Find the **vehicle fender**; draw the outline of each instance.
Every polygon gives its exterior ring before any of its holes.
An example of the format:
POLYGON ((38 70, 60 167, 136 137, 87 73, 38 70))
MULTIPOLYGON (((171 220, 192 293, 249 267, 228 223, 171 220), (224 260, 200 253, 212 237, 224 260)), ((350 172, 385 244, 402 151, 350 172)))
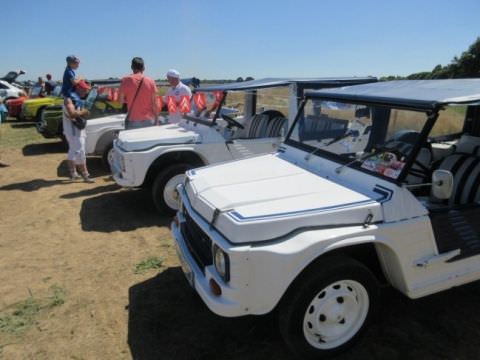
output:
POLYGON ((152 183, 159 171, 171 164, 178 163, 187 163, 191 164, 195 167, 203 166, 208 164, 207 160, 203 156, 197 152, 191 147, 186 146, 184 147, 177 147, 165 150, 157 157, 151 163, 149 167, 143 183, 144 185, 148 185, 152 183))
POLYGON ((258 307, 255 312, 259 314, 270 312, 280 301, 285 294, 297 281, 301 281, 301 277, 319 260, 330 255, 342 253, 362 261, 354 253, 356 248, 369 247, 370 256, 375 264, 369 264, 373 261, 366 264, 375 274, 379 280, 384 280, 378 252, 378 247, 382 248, 381 252, 393 252, 384 241, 375 234, 370 233, 364 234, 358 234, 358 228, 346 232, 342 235, 334 236, 324 241, 317 241, 324 236, 316 231, 303 232, 288 240, 289 245, 284 242, 276 244, 271 247, 267 246, 255 263, 262 267, 262 271, 253 270, 250 276, 265 277, 254 284, 262 287, 251 292, 268 294, 266 298, 254 300, 258 307), (279 267, 272 267, 271 273, 268 267, 278 261, 279 255, 284 255, 290 253, 288 266, 284 263, 279 267))
POLYGON ((94 147, 94 153, 99 155, 103 154, 104 150, 111 144, 115 138, 116 134, 120 129, 109 129, 104 132, 104 133, 100 135, 97 142, 94 147))

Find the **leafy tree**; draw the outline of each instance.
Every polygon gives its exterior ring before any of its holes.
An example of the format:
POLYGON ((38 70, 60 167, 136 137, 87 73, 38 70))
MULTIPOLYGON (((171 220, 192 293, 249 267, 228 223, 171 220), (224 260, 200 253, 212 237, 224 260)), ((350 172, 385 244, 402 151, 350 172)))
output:
POLYGON ((468 51, 463 52, 460 57, 455 56, 451 62, 451 63, 445 66, 438 65, 430 72, 421 72, 412 74, 406 77, 409 79, 437 79, 460 78, 476 78, 480 77, 480 37, 469 47, 468 51))

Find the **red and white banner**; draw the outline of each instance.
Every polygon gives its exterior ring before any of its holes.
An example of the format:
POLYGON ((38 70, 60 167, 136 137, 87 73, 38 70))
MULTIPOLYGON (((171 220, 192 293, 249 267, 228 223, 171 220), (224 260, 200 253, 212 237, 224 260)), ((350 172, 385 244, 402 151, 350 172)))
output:
POLYGON ((194 102, 198 112, 206 108, 206 94, 204 93, 195 93, 194 98, 194 102))
POLYGON ((190 97, 187 95, 183 95, 185 96, 181 96, 179 103, 179 108, 181 113, 186 114, 184 113, 189 113, 191 109, 191 104, 190 97))
POLYGON ((168 112, 171 113, 176 113, 177 111, 177 105, 176 101, 175 96, 168 96, 167 98, 167 102, 168 112))

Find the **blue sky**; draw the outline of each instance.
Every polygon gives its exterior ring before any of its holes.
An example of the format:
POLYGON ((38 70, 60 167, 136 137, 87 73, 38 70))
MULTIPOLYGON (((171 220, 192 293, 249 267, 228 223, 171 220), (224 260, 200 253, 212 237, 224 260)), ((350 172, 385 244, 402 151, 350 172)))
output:
POLYGON ((432 70, 436 64, 445 65, 468 48, 480 35, 480 0, 403 0, 399 1, 377 0, 306 0, 276 1, 248 0, 233 1, 223 0, 96 0, 68 1, 41 0, 15 0, 2 3, 2 20, 4 27, 2 42, 3 53, 0 59, 0 74, 20 67, 28 72, 24 79, 35 79, 50 71, 59 80, 65 67, 65 57, 72 53, 80 57, 81 63, 77 73, 89 79, 123 76, 129 72, 131 57, 142 56, 146 64, 146 74, 154 78, 163 78, 168 68, 175 68, 185 76, 214 79, 252 76, 256 78, 275 76, 366 76, 407 75, 411 73, 432 70))

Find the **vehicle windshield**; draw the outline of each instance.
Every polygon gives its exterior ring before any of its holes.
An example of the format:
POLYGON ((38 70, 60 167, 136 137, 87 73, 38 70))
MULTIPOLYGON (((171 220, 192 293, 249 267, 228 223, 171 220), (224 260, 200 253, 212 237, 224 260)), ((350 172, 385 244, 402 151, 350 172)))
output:
MULTIPOLYGON (((426 113, 419 111, 403 110, 384 107, 375 107, 347 103, 326 101, 317 99, 308 99, 303 109, 298 116, 286 142, 307 152, 305 159, 309 160, 314 156, 324 156, 345 165, 354 167, 391 179, 397 179, 402 171, 409 157, 414 145, 418 142, 420 133, 427 121, 426 113)), ((442 136, 461 131, 465 112, 461 109, 451 108, 454 110, 442 111, 432 132, 433 136, 442 136)), ((423 146, 428 147, 426 142, 423 146)))
MULTIPOLYGON (((273 111, 280 112, 282 116, 287 117, 289 104, 288 87, 284 86, 282 87, 277 87, 260 89, 243 91, 227 91, 220 111, 219 115, 227 115, 241 122, 250 116, 247 112, 253 111, 254 115, 268 111, 273 111), (248 97, 255 97, 255 102, 249 101, 254 104, 255 108, 248 109, 246 105, 248 101, 248 97)), ((192 97, 191 111, 188 118, 192 120, 200 120, 214 122, 218 107, 222 102, 224 91, 214 91, 212 92, 196 92, 192 97)))

